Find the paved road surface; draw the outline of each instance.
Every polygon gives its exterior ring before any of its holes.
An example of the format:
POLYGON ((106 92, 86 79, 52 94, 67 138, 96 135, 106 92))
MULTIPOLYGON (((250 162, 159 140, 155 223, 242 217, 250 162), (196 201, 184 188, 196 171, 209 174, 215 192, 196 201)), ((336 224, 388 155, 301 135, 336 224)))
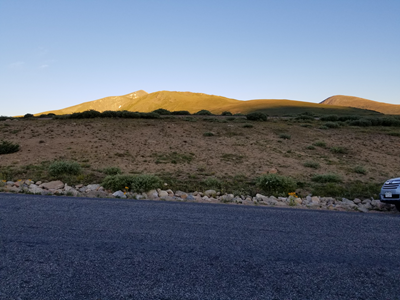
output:
POLYGON ((96 199, 0 194, 0 299, 400 299, 400 214, 369 214, 255 207, 106 199, 96 199))

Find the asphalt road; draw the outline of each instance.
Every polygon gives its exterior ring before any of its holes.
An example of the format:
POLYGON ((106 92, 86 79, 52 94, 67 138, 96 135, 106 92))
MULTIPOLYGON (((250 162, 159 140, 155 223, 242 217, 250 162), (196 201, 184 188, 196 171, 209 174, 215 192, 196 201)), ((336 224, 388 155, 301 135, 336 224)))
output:
POLYGON ((97 199, 0 194, 0 299, 400 299, 400 214, 370 214, 243 206, 106 199, 97 199))

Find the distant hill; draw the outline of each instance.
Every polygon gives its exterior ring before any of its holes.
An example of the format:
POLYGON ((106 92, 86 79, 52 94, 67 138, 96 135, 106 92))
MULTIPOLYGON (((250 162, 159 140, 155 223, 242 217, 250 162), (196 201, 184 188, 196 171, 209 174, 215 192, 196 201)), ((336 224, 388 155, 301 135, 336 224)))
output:
POLYGON ((278 99, 264 99, 244 101, 219 96, 200 93, 168 91, 162 91, 150 93, 141 90, 125 95, 107 97, 92 101, 86 102, 73 106, 58 110, 48 111, 36 114, 37 115, 52 113, 59 115, 85 111, 91 109, 102 112, 108 110, 116 111, 121 110, 145 112, 150 112, 160 108, 166 109, 170 111, 186 110, 192 113, 205 109, 215 114, 219 114, 225 111, 229 111, 234 114, 239 113, 245 114, 256 111, 261 111, 271 115, 282 115, 297 114, 307 112, 318 114, 376 114, 378 113, 360 109, 340 106, 324 105, 314 103, 290 100, 278 99))
POLYGON ((331 105, 349 107, 364 109, 376 111, 385 114, 400 114, 400 105, 397 105, 379 102, 362 98, 355 97, 351 96, 337 95, 328 98, 320 103, 326 105, 331 105))

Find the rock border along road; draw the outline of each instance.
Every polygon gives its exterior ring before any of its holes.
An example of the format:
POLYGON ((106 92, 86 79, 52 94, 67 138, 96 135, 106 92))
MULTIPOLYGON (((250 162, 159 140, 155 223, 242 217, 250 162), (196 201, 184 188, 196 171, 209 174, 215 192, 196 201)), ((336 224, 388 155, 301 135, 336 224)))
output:
POLYGON ((192 203, 89 198, 49 197, 34 195, 0 194, 0 299, 373 299, 398 299, 400 295, 400 217, 396 214, 363 214, 352 212, 343 212, 226 205, 208 205, 192 203))

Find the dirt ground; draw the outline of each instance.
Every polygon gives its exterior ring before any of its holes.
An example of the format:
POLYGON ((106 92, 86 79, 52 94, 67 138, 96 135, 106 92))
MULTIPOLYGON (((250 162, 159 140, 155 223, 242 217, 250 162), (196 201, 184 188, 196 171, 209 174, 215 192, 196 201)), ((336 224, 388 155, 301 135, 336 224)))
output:
POLYGON ((10 167, 17 168, 60 159, 78 161, 88 171, 96 172, 107 167, 119 167, 126 173, 150 173, 201 179, 211 175, 220 178, 238 175, 253 178, 269 171, 274 168, 278 170, 278 174, 289 175, 299 180, 310 180, 313 174, 337 173, 345 180, 359 180, 365 182, 382 182, 391 177, 400 176, 400 137, 387 134, 400 131, 400 128, 368 127, 343 127, 335 129, 319 129, 324 122, 314 121, 308 124, 300 121, 275 119, 264 122, 251 122, 241 118, 233 118, 192 116, 161 119, 100 119, 64 120, 38 119, 0 122, 0 140, 7 140, 20 144, 21 148, 19 152, 0 156, 0 168, 10 167), (314 146, 314 150, 308 148, 317 141, 325 141, 326 147, 314 146), (348 153, 333 153, 331 148, 345 148, 348 153), (307 162, 319 163, 319 168, 311 168, 303 165, 307 162), (354 172, 356 166, 364 168, 366 175, 354 172))

